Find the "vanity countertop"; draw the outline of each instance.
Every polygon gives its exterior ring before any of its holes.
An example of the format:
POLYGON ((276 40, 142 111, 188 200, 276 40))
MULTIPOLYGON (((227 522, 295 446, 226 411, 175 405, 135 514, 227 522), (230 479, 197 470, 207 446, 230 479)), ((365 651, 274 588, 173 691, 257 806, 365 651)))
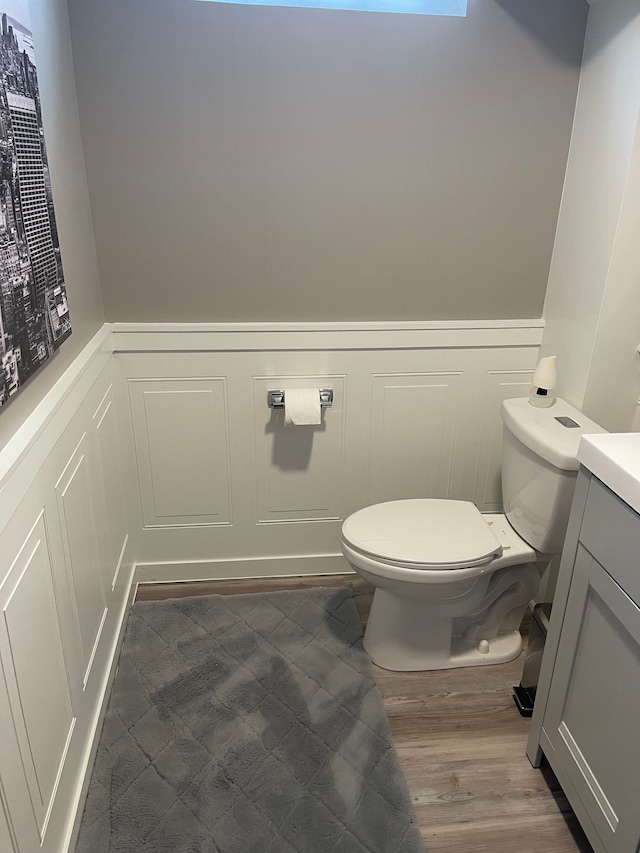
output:
POLYGON ((640 514, 640 433, 613 433, 586 435, 581 437, 578 452, 578 461, 634 510, 640 514))

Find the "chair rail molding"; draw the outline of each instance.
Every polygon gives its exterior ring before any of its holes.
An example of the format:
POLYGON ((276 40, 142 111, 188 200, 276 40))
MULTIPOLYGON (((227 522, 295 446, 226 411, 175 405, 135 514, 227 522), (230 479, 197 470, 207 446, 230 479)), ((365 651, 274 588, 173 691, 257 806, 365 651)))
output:
POLYGON ((234 323, 113 323, 113 347, 116 352, 183 351, 253 351, 347 349, 389 349, 498 346, 540 346, 544 327, 543 319, 491 320, 436 321, 280 323, 276 322, 234 323))

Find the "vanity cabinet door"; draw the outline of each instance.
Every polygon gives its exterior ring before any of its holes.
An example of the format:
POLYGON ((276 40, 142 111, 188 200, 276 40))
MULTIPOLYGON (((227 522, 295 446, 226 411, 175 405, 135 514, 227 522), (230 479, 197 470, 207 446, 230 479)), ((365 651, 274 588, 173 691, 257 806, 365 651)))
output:
POLYGON ((543 726, 543 742, 546 737, 571 780, 608 853, 637 853, 640 836, 640 722, 638 715, 640 696, 640 609, 583 546, 579 545, 543 726))

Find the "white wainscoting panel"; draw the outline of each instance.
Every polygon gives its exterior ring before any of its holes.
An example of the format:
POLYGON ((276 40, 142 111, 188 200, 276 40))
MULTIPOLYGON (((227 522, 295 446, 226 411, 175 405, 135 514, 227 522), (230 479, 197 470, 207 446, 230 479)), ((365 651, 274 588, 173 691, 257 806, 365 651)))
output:
POLYGON ((17 850, 12 838, 10 830, 6 810, 0 797, 0 850, 4 851, 4 853, 17 853, 17 850))
POLYGON ((40 837, 44 836, 47 818, 75 721, 58 623, 52 576, 52 569, 44 511, 42 511, 15 558, 3 585, 0 599, 3 619, 0 629, 0 653, 25 775, 40 837))
POLYGON ((331 519, 338 519, 340 515, 342 472, 345 381, 342 376, 313 375, 309 376, 254 377, 254 398, 256 453, 257 523, 331 519), (285 426, 285 409, 272 409, 267 406, 268 390, 285 390, 292 388, 321 388, 331 388, 334 392, 334 404, 321 410, 322 423, 317 426, 285 426))
POLYGON ((480 428, 480 444, 484 451, 477 458, 476 480, 473 501, 484 511, 502 512, 502 498, 500 474, 501 466, 502 420, 495 417, 504 399, 527 396, 531 382, 533 371, 529 370, 517 371, 492 371, 486 371, 484 382, 484 395, 480 428))
POLYGON ((127 536, 126 531, 125 508, 123 500, 123 484, 113 383, 112 382, 91 419, 98 449, 97 458, 98 467, 97 486, 94 493, 98 504, 96 521, 101 555, 103 587, 108 593, 115 589, 122 564, 127 536))
POLYGON ((87 682, 106 616, 107 610, 103 574, 94 513, 89 463, 86 451, 86 433, 72 455, 55 487, 62 524, 66 559, 75 601, 84 666, 83 685, 87 682))
POLYGON ((130 505, 132 547, 141 580, 193 579, 315 571, 343 571, 349 567, 341 556, 340 533, 344 517, 371 502, 425 496, 475 500, 483 511, 499 504, 500 394, 523 396, 537 358, 542 326, 541 322, 391 324, 300 324, 216 326, 118 326, 113 340, 121 387, 129 388, 118 411, 130 410, 130 424, 124 424, 125 471, 136 478, 126 490, 141 496, 130 505), (267 408, 267 392, 287 387, 334 387, 334 401, 319 428, 284 428, 282 412, 267 408))
POLYGON ((0 849, 22 853, 71 853, 99 733, 131 593, 134 561, 126 547, 128 518, 121 509, 127 504, 119 471, 122 454, 117 419, 110 328, 100 330, 0 453, 0 663, 0 849), (6 808, 9 842, 3 835, 2 808, 6 808))
POLYGON ((130 380, 130 392, 141 498, 145 527, 189 526, 229 524, 231 520, 228 463, 229 457, 225 378, 186 378, 130 380))
POLYGON ((412 374, 376 375, 372 377, 372 388, 370 448, 369 503, 373 503, 408 498, 450 497, 454 456, 461 373, 436 373, 432 374, 412 374))
POLYGON ((8 695, 6 681, 3 677, 0 681, 0 754, 2 758, 0 773, 0 820, 4 811, 6 822, 6 833, 12 841, 9 845, 0 847, 3 853, 5 849, 12 853, 33 850, 37 851, 41 842, 26 778, 11 707, 8 695))

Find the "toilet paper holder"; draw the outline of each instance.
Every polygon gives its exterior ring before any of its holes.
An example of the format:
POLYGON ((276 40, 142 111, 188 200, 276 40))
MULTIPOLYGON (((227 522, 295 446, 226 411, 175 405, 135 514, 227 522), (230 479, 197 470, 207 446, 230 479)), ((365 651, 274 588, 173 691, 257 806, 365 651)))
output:
MULTIPOLYGON (((267 399, 269 408, 285 408, 285 390, 270 390, 267 395, 267 399)), ((333 400, 333 389, 319 389, 320 401, 321 408, 327 408, 332 406, 333 400)))

